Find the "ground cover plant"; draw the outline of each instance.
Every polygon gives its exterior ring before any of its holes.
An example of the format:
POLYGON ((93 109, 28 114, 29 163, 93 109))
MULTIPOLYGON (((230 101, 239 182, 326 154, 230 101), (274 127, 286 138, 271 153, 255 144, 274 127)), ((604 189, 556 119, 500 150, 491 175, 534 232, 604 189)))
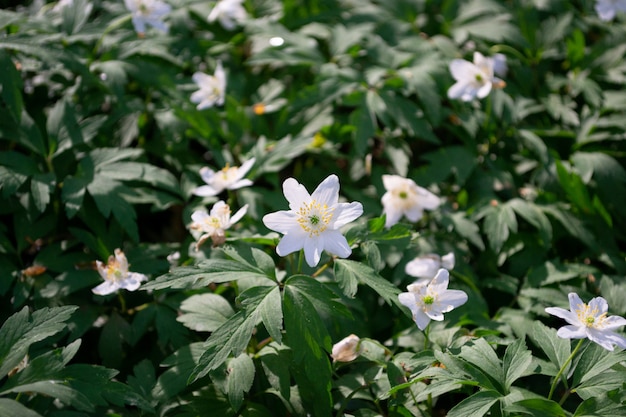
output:
POLYGON ((626 89, 626 1, 495 0, 217 0, 61 0, 57 2, 2 2, 0 30, 0 417, 151 416, 626 416, 626 281, 626 89))

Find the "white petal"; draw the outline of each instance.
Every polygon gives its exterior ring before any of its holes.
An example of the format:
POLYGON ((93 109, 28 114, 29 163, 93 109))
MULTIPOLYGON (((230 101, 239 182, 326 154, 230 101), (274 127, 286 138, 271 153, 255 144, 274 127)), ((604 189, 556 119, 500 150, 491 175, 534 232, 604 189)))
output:
POLYGON ((436 260, 431 258, 423 257, 418 257, 406 264, 405 269, 405 273, 415 277, 432 279, 436 274, 441 264, 436 260))
POLYGON ((339 180, 337 176, 331 173, 324 181, 322 181, 311 195, 311 198, 322 204, 326 204, 330 207, 338 203, 339 195, 339 180))
POLYGON ((576 314, 562 308, 556 307, 549 307, 544 309, 547 313, 558 317, 564 319, 569 323, 576 326, 581 324, 576 314))
POLYGON ((206 211, 202 210, 197 210, 192 213, 191 218, 193 222, 197 223, 201 223, 205 221, 209 216, 209 215, 206 211))
POLYGON ((212 216, 216 216, 224 212, 226 208, 228 210, 230 209, 229 208, 226 203, 222 200, 221 200, 217 202, 216 202, 211 209, 210 213, 212 216))
POLYGON ((432 309, 424 312, 430 319, 437 321, 443 321, 444 317, 444 316, 441 311, 435 310, 436 309, 432 309))
POLYGON ((398 223, 401 218, 403 214, 403 210, 399 209, 393 205, 385 205, 383 212, 386 217, 385 223, 385 227, 388 228, 398 223))
POLYGON ((253 185, 253 183, 251 180, 247 179, 243 179, 238 181, 228 186, 227 188, 231 190, 234 190, 253 185))
POLYGON ((203 197, 211 196, 215 196, 221 192, 221 190, 218 190, 211 186, 207 185, 203 185, 196 188, 192 190, 192 194, 203 197))
POLYGON ((441 266, 445 269, 450 270, 454 268, 455 262, 455 256, 454 252, 451 252, 441 257, 441 266))
POLYGON ((250 170, 254 164, 256 160, 255 158, 251 158, 245 162, 239 167, 238 174, 239 178, 243 178, 250 170))
POLYGON ((447 289, 449 282, 449 273, 446 269, 440 268, 437 272, 435 276, 430 283, 429 286, 435 293, 439 294, 443 294, 447 289))
POLYGON ((572 292, 568 294, 569 303, 571 312, 575 312, 576 310, 581 309, 584 305, 585 304, 582 300, 576 293, 572 292))
POLYGON ((595 317, 601 316, 600 315, 608 312, 608 304, 606 300, 604 298, 600 297, 596 297, 592 299, 591 299, 587 306, 589 306, 591 311, 598 311, 595 315, 595 317))
POLYGON ((289 204, 290 209, 295 211, 299 210, 304 203, 310 203, 311 197, 306 189, 303 185, 299 183, 293 178, 287 178, 283 183, 283 193, 289 204))
POLYGON ((222 64, 221 60, 218 60, 214 75, 219 84, 220 90, 224 90, 226 85, 226 75, 224 70, 222 64))
POLYGON ((264 216, 262 220, 266 227, 271 230, 284 234, 288 233, 292 229, 297 225, 297 216, 291 211, 277 211, 279 212, 270 213, 264 216))
POLYGON ((418 310, 413 311, 413 318, 415 322, 419 329, 423 331, 427 326, 429 323, 431 319, 425 312, 420 309, 416 309, 418 310))
POLYGON ((230 221, 230 225, 232 225, 236 223, 247 213, 248 205, 249 204, 246 204, 238 210, 231 218, 230 221))
POLYGON ((464 291, 460 290, 447 290, 438 296, 437 302, 440 306, 440 312, 444 313, 448 312, 466 303, 468 299, 468 295, 464 291))
POLYGON ((609 316, 603 321, 603 325, 602 327, 603 329, 612 330, 622 326, 626 325, 626 319, 622 317, 618 316, 609 316))
POLYGON ((411 292, 405 292, 398 294, 398 298, 399 302, 413 311, 414 308, 416 308, 416 300, 415 295, 411 292))
POLYGON ((91 290, 93 293, 99 295, 107 295, 112 293, 118 290, 119 286, 116 282, 110 281, 107 280, 91 290))
POLYGON ((486 97, 490 92, 492 88, 492 82, 488 82, 483 85, 479 87, 476 93, 476 97, 477 97, 481 99, 486 97))
POLYGON ((583 326, 581 327, 573 325, 567 325, 569 326, 564 326, 560 328, 557 332, 557 336, 562 338, 573 339, 579 339, 587 337, 586 328, 583 326))
POLYGON ((303 249, 306 238, 305 236, 294 234, 286 234, 280 241, 277 246, 276 251, 279 256, 285 256, 289 254, 303 249))
POLYGON ((418 186, 417 188, 419 205, 425 209, 430 210, 436 209, 441 203, 441 199, 437 196, 431 192, 424 188, 418 186))
POLYGON ((398 188, 401 188, 413 185, 417 185, 411 180, 398 175, 382 175, 383 184, 386 190, 390 190, 398 188))
POLYGON ((408 207, 405 211, 404 209, 404 214, 408 220, 412 222, 416 222, 420 220, 423 216, 423 212, 422 208, 418 205, 414 205, 410 207, 408 207))
POLYGON ((321 255, 324 249, 324 239, 322 234, 316 238, 308 238, 304 240, 304 252, 306 261, 309 266, 314 267, 318 264, 321 258, 321 255))
POLYGON ((340 203, 336 204, 333 219, 334 228, 338 229, 351 222, 359 217, 363 214, 363 205, 359 202, 353 202, 351 203, 340 203))
POLYGON ((341 258, 346 258, 351 255, 352 251, 345 237, 338 231, 330 231, 325 233, 324 234, 324 249, 330 253, 337 256, 341 258))
POLYGON ((455 80, 463 80, 472 79, 476 73, 479 69, 472 63, 468 61, 461 59, 455 59, 450 62, 449 67, 451 74, 455 80))
POLYGON ((618 336, 618 338, 614 337, 616 334, 612 332, 606 332, 600 331, 596 329, 591 328, 587 328, 587 335, 590 340, 598 344, 607 350, 612 351, 614 350, 614 343, 626 344, 626 341, 620 340, 618 336))
POLYGON ((448 89, 447 94, 448 98, 453 99, 460 99, 464 101, 471 101, 475 97, 476 91, 472 84, 464 80, 462 80, 454 84, 448 89))

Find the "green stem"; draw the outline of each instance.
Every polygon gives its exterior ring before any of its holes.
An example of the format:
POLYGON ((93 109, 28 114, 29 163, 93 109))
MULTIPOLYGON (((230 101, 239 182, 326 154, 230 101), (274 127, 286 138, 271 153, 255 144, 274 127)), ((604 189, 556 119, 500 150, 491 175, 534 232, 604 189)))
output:
MULTIPOLYGON (((569 364, 573 359, 580 349, 585 339, 583 337, 578 343, 570 355, 566 360, 559 371, 554 380, 551 387, 548 397, 549 401, 551 399, 557 385, 565 370, 569 364)), ((567 381, 566 377, 563 377, 563 381, 565 386, 567 387, 567 381)))
POLYGON ((299 252, 298 257, 297 273, 300 274, 301 274, 302 270, 302 265, 304 256, 304 252, 302 248, 299 252))
POLYGON ((424 350, 428 350, 430 344, 429 340, 430 324, 431 323, 429 323, 424 330, 424 350))
POLYGON ((331 262, 329 262, 325 264, 312 274, 312 278, 313 276, 314 278, 318 276, 326 269, 330 266, 331 262))
POLYGON ((126 303, 121 291, 118 290, 117 294, 120 302, 121 310, 122 313, 126 313, 126 303))

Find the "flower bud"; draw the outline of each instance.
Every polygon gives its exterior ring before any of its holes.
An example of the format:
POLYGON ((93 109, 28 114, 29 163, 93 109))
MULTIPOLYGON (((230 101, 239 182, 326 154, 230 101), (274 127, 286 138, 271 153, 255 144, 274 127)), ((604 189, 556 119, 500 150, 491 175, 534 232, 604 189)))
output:
POLYGON ((332 357, 334 361, 343 362, 347 362, 351 361, 355 359, 359 356, 360 352, 360 338, 353 334, 351 334, 343 339, 339 342, 333 345, 331 357, 332 357))

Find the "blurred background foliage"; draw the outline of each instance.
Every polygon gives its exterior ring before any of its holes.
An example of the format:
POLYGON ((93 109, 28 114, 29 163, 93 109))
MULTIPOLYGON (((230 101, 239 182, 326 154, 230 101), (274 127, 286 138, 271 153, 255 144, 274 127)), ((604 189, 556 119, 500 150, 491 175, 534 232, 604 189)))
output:
MULTIPOLYGON (((0 359, 18 342, 36 359, 59 361, 54 373, 105 389, 88 395, 77 385, 61 392, 26 385, 52 378, 37 371, 23 381, 24 391, 44 393, 22 402, 43 415, 105 415, 107 409, 125 415, 195 415, 200 412, 234 416, 250 386, 227 388, 237 380, 216 372, 185 385, 203 351, 202 342, 233 314, 240 289, 224 284, 158 289, 100 297, 89 291, 101 281, 93 265, 122 247, 135 270, 155 278, 170 272, 169 254, 179 251, 181 266, 228 256, 207 246, 197 253, 188 230, 192 210, 212 205, 218 198, 192 196, 191 190, 202 183, 198 170, 205 165, 215 169, 257 158, 250 176, 255 185, 228 196, 232 208, 249 204, 248 214, 230 235, 233 246, 244 242, 273 256, 273 237, 260 221, 263 215, 286 207, 280 184, 291 175, 311 190, 328 174, 337 173, 345 199, 363 203, 365 215, 347 234, 359 245, 352 257, 402 290, 413 280, 404 273, 404 265, 418 254, 455 252, 454 284, 470 293, 469 306, 449 319, 476 332, 511 338, 526 334, 525 322, 546 316, 543 309, 573 289, 586 299, 602 293, 615 314, 625 314, 626 141, 626 27, 622 15, 610 22, 600 21, 590 2, 550 0, 378 0, 246 0, 247 19, 232 31, 206 19, 215 2, 203 0, 171 0, 167 34, 152 30, 138 37, 122 0, 74 0, 74 6, 55 11, 53 3, 3 1, 0 13, 0 292, 0 321, 23 331, 0 342, 0 359), (383 174, 405 175, 445 199, 445 203, 416 224, 403 224, 395 236, 371 222, 382 214, 383 174), (446 91, 454 82, 447 67, 454 58, 470 59, 474 51, 507 56, 506 86, 470 103, 447 99, 446 91), (228 74, 225 105, 199 111, 188 98, 196 88, 190 77, 196 70, 212 74, 219 59, 228 74), (57 325, 43 337, 31 337, 29 332, 51 319, 57 325), (55 397, 82 414, 46 410, 55 397), (207 307, 218 320, 211 324, 207 307)), ((394 349, 410 349, 421 337, 398 307, 381 302, 381 293, 364 288, 352 299, 331 275, 323 274, 319 297, 336 297, 354 318, 335 317, 328 329, 333 341, 353 332, 394 349)), ((293 384, 278 382, 284 369, 274 366, 292 352, 273 344, 251 365, 266 369, 266 376, 254 380, 256 396, 244 415, 304 414, 293 384)), ((358 377, 347 373, 333 388, 337 398, 345 398, 358 377)), ((0 395, 17 390, 4 371, 0 395)), ((231 369, 246 375, 251 364, 229 361, 231 369)), ((383 385, 354 400, 368 402, 383 385)), ((14 404, 16 413, 0 415, 31 415, 14 404)), ((389 414, 401 401, 385 403, 389 414)), ((23 355, 2 363, 17 366, 23 355)))

